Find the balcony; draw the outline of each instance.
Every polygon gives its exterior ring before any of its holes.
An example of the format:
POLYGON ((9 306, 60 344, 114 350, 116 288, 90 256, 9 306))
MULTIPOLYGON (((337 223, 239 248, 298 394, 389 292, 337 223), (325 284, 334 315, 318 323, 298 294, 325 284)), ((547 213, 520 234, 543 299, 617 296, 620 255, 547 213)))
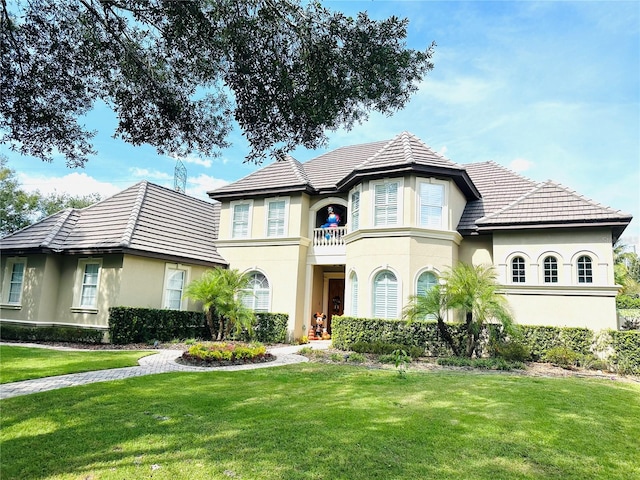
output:
POLYGON ((348 230, 346 226, 337 226, 339 227, 321 228, 313 228, 312 248, 310 253, 312 257, 312 264, 337 264, 344 263, 346 254, 346 249, 343 237, 347 234, 348 230))

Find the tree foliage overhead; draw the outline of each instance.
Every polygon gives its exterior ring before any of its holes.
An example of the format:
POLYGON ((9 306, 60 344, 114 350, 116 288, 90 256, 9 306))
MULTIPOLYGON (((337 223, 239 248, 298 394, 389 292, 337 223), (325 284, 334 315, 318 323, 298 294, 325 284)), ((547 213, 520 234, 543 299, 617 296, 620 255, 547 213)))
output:
POLYGON ((101 99, 117 113, 118 123, 115 135, 136 146, 145 143, 155 146, 159 153, 185 154, 195 151, 211 156, 226 146, 233 119, 238 122, 252 149, 248 160, 259 161, 269 154, 281 155, 300 145, 315 149, 326 141, 326 131, 350 127, 373 111, 390 114, 404 106, 417 87, 416 83, 433 67, 431 60, 433 44, 422 51, 408 49, 405 44, 407 20, 393 17, 377 22, 361 12, 355 19, 326 9, 318 2, 303 3, 299 0, 31 0, 27 2, 0 0, 0 36, 1 58, 0 133, 17 151, 50 161, 55 148, 65 156, 69 166, 82 166, 93 151, 91 139, 94 134, 81 125, 81 118, 101 99))

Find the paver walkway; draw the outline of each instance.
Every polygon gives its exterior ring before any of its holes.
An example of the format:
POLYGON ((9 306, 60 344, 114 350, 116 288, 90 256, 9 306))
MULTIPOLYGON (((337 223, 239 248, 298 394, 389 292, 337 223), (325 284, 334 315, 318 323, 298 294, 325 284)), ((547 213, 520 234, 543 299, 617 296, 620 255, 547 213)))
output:
MULTIPOLYGON (((182 350, 158 350, 157 354, 148 355, 138 360, 139 366, 119 368, 56 376, 4 384, 0 385, 0 399, 57 389, 67 387, 161 373, 176 372, 231 371, 273 367, 309 361, 306 357, 296 354, 302 346, 297 345, 268 349, 268 352, 276 356, 276 360, 271 362, 219 367, 202 367, 188 366, 177 363, 176 359, 182 355, 182 350)), ((63 350, 73 350, 65 347, 49 347, 37 344, 15 343, 0 342, 3 345, 9 345, 39 348, 51 348, 63 350)), ((331 341, 314 341, 307 345, 315 349, 328 349, 331 341)))

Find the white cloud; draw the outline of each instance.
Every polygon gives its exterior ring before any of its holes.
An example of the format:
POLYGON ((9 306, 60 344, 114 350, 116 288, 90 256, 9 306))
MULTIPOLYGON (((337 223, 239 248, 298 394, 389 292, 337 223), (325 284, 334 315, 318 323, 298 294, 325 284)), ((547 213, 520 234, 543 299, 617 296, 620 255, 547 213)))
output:
POLYGON ((162 171, 156 170, 152 170, 135 167, 129 169, 130 173, 135 177, 146 179, 161 180, 169 180, 173 179, 173 175, 162 171))
POLYGON ((72 196, 86 196, 90 194, 97 193, 104 197, 112 196, 126 187, 117 186, 112 183, 99 181, 85 173, 79 173, 75 172, 70 174, 59 177, 33 176, 21 173, 16 173, 23 189, 30 192, 38 190, 43 194, 47 195, 55 192, 59 194, 66 193, 72 196))
POLYGON ((211 167, 212 163, 212 159, 203 159, 199 157, 191 155, 189 155, 185 157, 175 157, 180 160, 184 163, 194 164, 202 166, 206 168, 207 168, 211 167))
POLYGON ((484 101, 493 92, 499 88, 499 83, 492 83, 479 78, 467 77, 459 76, 459 77, 437 80, 429 77, 421 83, 417 96, 422 99, 430 98, 448 105, 467 105, 484 101))
POLYGON ((530 161, 523 158, 517 158, 509 163, 509 168, 516 172, 523 172, 528 170, 535 164, 530 161))
POLYGON ((224 186, 230 182, 224 180, 215 178, 204 174, 201 174, 196 177, 187 177, 187 183, 186 194, 198 198, 206 200, 210 200, 206 192, 224 186))
POLYGON ((445 156, 448 149, 447 150, 447 146, 442 146, 438 152, 440 155, 445 156))

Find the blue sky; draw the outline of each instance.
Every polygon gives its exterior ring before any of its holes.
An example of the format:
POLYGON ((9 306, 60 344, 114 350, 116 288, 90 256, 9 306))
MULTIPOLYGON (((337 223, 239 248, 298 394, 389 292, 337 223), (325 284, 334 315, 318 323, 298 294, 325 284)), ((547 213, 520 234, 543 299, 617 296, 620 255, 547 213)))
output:
MULTIPOLYGON (((640 236, 640 1, 485 2, 389 1, 324 1, 329 8, 353 15, 366 9, 373 18, 385 18, 391 15, 410 18, 407 46, 425 49, 432 41, 436 41, 435 66, 407 107, 390 118, 372 114, 368 121, 348 131, 330 132, 327 148, 316 151, 297 149, 292 155, 302 162, 328 150, 346 145, 389 139, 405 130, 413 133, 434 149, 459 164, 491 160, 511 168, 537 182, 552 179, 600 203, 633 214, 634 220, 623 236, 631 243, 637 243, 640 236)), ((99 106, 87 116, 86 126, 99 132, 93 142, 99 154, 91 158, 84 169, 68 169, 62 157, 49 164, 10 152, 4 145, 0 150, 9 156, 9 166, 17 172, 24 189, 65 192, 80 196, 94 191, 108 196, 143 179, 172 187, 175 159, 158 155, 152 147, 133 147, 111 137, 117 120, 105 106, 99 106)), ((259 167, 242 162, 249 149, 238 128, 230 138, 234 145, 217 158, 189 157, 183 160, 188 170, 187 193, 206 199, 205 192, 255 171, 259 167)))

